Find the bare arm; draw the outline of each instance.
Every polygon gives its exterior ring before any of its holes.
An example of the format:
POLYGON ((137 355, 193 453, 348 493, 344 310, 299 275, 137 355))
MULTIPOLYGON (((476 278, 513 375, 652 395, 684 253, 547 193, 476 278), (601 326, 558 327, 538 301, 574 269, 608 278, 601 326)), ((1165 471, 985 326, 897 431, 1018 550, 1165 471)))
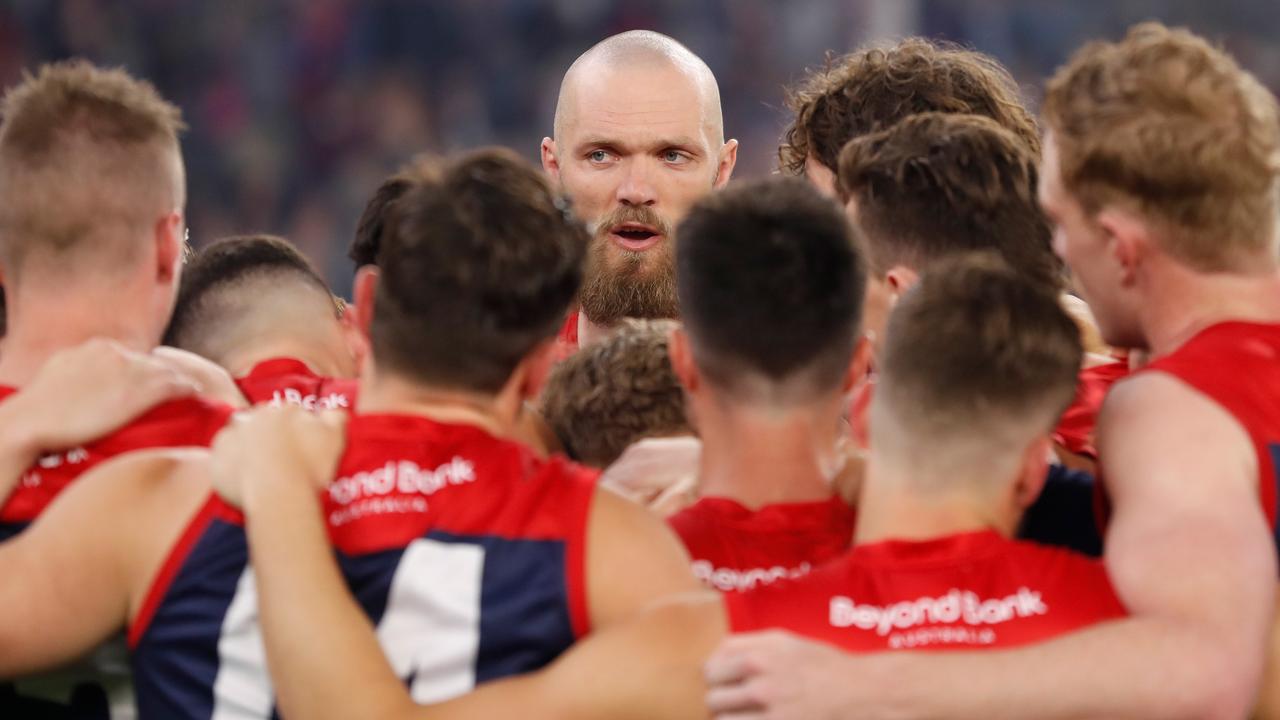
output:
POLYGON ((24 472, 44 453, 68 449, 109 434, 161 402, 198 392, 198 383, 160 358, 127 350, 115 342, 97 339, 53 355, 29 385, 0 403, 0 504, 13 491, 24 472))
POLYGON ((937 655, 895 653, 868 657, 838 656, 800 648, 778 635, 730 640, 707 667, 714 685, 707 702, 727 719, 733 711, 768 709, 770 718, 830 717, 1069 718, 1240 718, 1247 713, 1258 685, 1272 614, 1276 581, 1276 553, 1258 499, 1256 460, 1244 430, 1212 403, 1171 378, 1155 375, 1136 379, 1116 388, 1108 400, 1098 432, 1116 511, 1107 535, 1106 565, 1131 617, 1018 651, 937 655), (816 700, 785 695, 786 682, 807 670, 846 680, 816 700), (784 666, 774 655, 781 651, 793 657, 784 666))
POLYGON ((78 480, 25 532, 0 547, 0 575, 9 580, 0 584, 0 678, 46 668, 77 658, 126 625, 145 586, 199 498, 209 491, 186 483, 162 483, 173 471, 179 452, 139 453, 108 463, 78 480))

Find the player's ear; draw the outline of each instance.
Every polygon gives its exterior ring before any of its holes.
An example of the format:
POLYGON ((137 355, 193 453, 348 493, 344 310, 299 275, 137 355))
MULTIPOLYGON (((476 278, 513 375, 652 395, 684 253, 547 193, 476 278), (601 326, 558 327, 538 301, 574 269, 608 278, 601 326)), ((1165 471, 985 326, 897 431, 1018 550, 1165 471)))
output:
POLYGON ((544 170, 552 180, 558 182, 560 177, 560 167, 556 142, 551 137, 544 137, 542 141, 540 149, 541 163, 544 170))
POLYGON ((339 320, 341 326, 343 339, 352 358, 356 376, 361 373, 369 351, 369 343, 367 335, 361 328, 358 321, 359 310, 354 303, 350 303, 345 306, 339 320))
POLYGON ((156 264, 155 269, 156 279, 165 284, 171 284, 177 281, 181 265, 184 229, 183 214, 175 209, 158 219, 154 228, 154 235, 156 264))
POLYGON ((1031 506, 1040 495, 1044 487, 1053 450, 1052 440, 1047 434, 1038 437, 1024 450, 1012 498, 1015 508, 1020 512, 1031 506))
POLYGON ((886 272, 885 283, 890 291, 891 303, 895 303, 902 294, 918 283, 919 275, 915 270, 902 265, 895 265, 886 272))
POLYGON ((668 350, 673 371, 687 393, 697 393, 701 388, 701 380, 699 371, 693 359, 688 337, 682 327, 674 327, 670 332, 668 342, 668 350))
POLYGON ((380 272, 377 266, 368 265, 360 267, 356 275, 353 292, 355 304, 354 315, 354 322, 361 334, 368 338, 374 309, 374 301, 378 284, 380 280, 380 272))
POLYGON ((715 189, 723 188, 729 181, 735 168, 739 144, 736 139, 729 139, 721 148, 718 154, 718 166, 713 185, 715 189))
POLYGON ((1095 217, 1096 226, 1106 235, 1108 253, 1121 268, 1121 282, 1125 287, 1135 282, 1137 268, 1153 244, 1147 226, 1140 218, 1120 208, 1108 207, 1100 211, 1095 217))
POLYGON ((518 375, 519 387, 519 395, 522 400, 531 400, 538 397, 557 359, 557 343, 555 337, 544 341, 537 346, 520 362, 515 371, 518 375))

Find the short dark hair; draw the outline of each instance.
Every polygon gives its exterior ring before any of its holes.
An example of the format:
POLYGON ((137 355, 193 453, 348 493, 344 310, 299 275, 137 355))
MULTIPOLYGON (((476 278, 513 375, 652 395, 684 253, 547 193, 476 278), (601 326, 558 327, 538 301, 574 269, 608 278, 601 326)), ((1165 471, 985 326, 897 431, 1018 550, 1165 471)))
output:
POLYGON ((412 179, 407 172, 401 171, 384 179, 367 203, 358 221, 354 237, 348 248, 348 256, 355 264, 357 268, 376 265, 382 238, 392 206, 412 186, 412 179))
POLYGON ((676 322, 624 319, 621 329, 609 337, 582 349, 556 366, 552 372, 542 395, 543 415, 571 458, 594 467, 604 468, 616 461, 629 445, 646 437, 663 437, 693 433, 685 413, 683 389, 670 363, 668 337, 676 322))
POLYGON ((931 267, 917 285, 903 294, 890 316, 881 358, 875 401, 888 401, 893 416, 910 427, 933 434, 985 433, 994 421, 1047 434, 1074 395, 1083 353, 1078 327, 1062 307, 1056 293, 1024 277, 992 253, 969 253, 944 260, 931 267))
POLYGON ((802 180, 778 177, 736 185, 705 198, 690 211, 676 232, 677 287, 684 321, 699 368, 712 381, 732 391, 745 391, 744 382, 753 376, 778 386, 800 382, 799 392, 805 400, 838 384, 848 367, 857 338, 866 279, 852 229, 841 209, 802 180))
POLYGON ((957 252, 994 249, 1017 271, 1045 285, 1060 287, 1063 276, 1061 263, 1052 250, 1052 231, 1037 201, 1037 158, 1019 139, 986 116, 926 113, 911 117, 883 131, 851 140, 841 154, 838 166, 840 192, 855 202, 857 222, 867 242, 867 260, 874 275, 883 276, 893 265, 904 264, 924 272, 932 262, 957 252))
POLYGON ((993 57, 949 43, 913 37, 888 48, 865 48, 836 59, 828 58, 825 68, 810 73, 796 87, 788 91, 787 105, 795 114, 779 148, 780 169, 792 175, 803 175, 806 161, 811 155, 834 172, 841 148, 850 139, 887 128, 911 115, 929 111, 984 115, 1014 133, 1034 153, 1039 154, 1040 139, 1035 120, 1022 103, 1017 86, 1009 72, 993 57))
POLYGON ((196 252, 183 268, 175 308, 162 343, 206 355, 202 347, 212 329, 210 325, 237 319, 219 317, 221 307, 228 312, 239 312, 219 301, 224 292, 237 292, 236 288, 250 279, 291 276, 315 288, 318 292, 330 295, 328 286, 311 264, 293 245, 281 237, 262 234, 223 238, 196 252))
POLYGON ((411 188, 394 205, 378 256, 380 275, 370 333, 373 354, 379 365, 423 383, 486 393, 498 392, 527 353, 556 333, 582 281, 582 265, 588 238, 586 228, 569 213, 565 201, 554 192, 544 175, 508 149, 481 149, 444 162, 419 164, 411 188))

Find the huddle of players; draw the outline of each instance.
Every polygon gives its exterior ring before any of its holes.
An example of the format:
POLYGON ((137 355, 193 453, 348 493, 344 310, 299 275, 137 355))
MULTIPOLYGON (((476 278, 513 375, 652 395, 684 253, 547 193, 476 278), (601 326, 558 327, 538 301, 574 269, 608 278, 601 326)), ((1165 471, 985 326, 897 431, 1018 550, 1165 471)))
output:
POLYGON ((126 75, 74 63, 46 68, 6 96, 0 139, 0 228, 9 333, 0 347, 0 479, 14 488, 1 512, 0 566, 13 581, 0 588, 0 676, 57 666, 126 631, 140 713, 164 717, 465 717, 1156 717, 1243 717, 1259 699, 1275 607, 1276 443, 1280 443, 1280 289, 1275 248, 1280 138, 1275 99, 1223 54, 1188 33, 1144 24, 1119 42, 1088 45, 1048 84, 1042 140, 1003 71, 986 57, 916 41, 848 56, 802 87, 780 159, 792 178, 726 185, 738 147, 724 138, 714 77, 689 51, 652 32, 617 35, 589 51, 567 72, 541 174, 506 151, 486 150, 418 165, 380 188, 360 229, 365 254, 347 313, 288 244, 260 236, 216 243, 182 271, 183 187, 176 109, 126 75), (698 500, 670 523, 725 595, 701 589, 679 540, 655 515, 598 487, 594 472, 530 448, 544 443, 527 411, 554 360, 596 341, 624 317, 677 315, 664 347, 699 439, 698 500), (1104 560, 1012 539, 1046 482, 1050 453, 1089 455, 1096 444, 1106 516, 1104 560), (1058 254, 1108 342, 1153 358, 1110 392, 1088 442, 1070 442, 1058 423, 1064 407, 1082 405, 1082 332, 1064 308, 1058 254), (845 416, 868 445, 854 516, 831 488, 849 459, 845 416), (242 414, 193 394, 217 389, 220 397, 289 406, 242 414), (196 355, 150 352, 161 338, 196 355))

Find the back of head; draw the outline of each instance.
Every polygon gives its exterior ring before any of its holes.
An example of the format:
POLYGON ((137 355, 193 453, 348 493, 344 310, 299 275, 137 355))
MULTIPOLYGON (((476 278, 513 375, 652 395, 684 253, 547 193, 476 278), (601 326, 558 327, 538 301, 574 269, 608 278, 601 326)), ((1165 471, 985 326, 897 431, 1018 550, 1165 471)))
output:
POLYGON ((683 390, 670 362, 668 340, 674 321, 625 320, 621 330, 602 341, 586 347, 557 365, 550 377, 542 396, 544 417, 563 444, 568 455, 579 462, 602 468, 611 464, 634 442, 647 438, 692 434, 685 414, 683 390))
POLYGON ((808 402, 838 388, 848 368, 856 342, 865 282, 864 270, 854 242, 854 232, 839 207, 798 178, 775 178, 738 184, 702 200, 677 228, 677 282, 682 314, 697 365, 707 379, 741 402, 780 405, 808 402))
POLYGON ((541 173, 509 150, 485 148, 436 165, 423 164, 416 168, 412 186, 395 204, 378 257, 380 276, 369 337, 377 366, 426 385, 483 393, 499 392, 521 361, 537 346, 555 335, 581 282, 587 238, 585 227, 575 220, 541 173))
POLYGON ((1167 252, 1193 268, 1206 272, 1247 270, 1261 256, 1273 257, 1276 251, 1277 177, 1280 173, 1280 124, 1275 97, 1225 53, 1185 30, 1171 30, 1154 22, 1134 26, 1121 42, 1094 42, 1081 49, 1049 82, 1043 113, 1056 150, 1062 183, 1090 215, 1110 204, 1140 213, 1157 227, 1167 252))
POLYGON ((357 268, 376 265, 382 237, 394 202, 404 195, 412 184, 411 176, 405 172, 399 172, 384 179, 366 205, 358 221, 354 237, 348 249, 348 256, 355 264, 357 268))
POLYGON ((992 254, 986 253, 960 256, 933 265, 918 284, 903 295, 890 317, 871 417, 872 454, 887 452, 920 463, 931 463, 952 473, 1015 463, 1033 440, 1048 434, 1073 397, 1082 355, 1079 331, 1051 291, 1024 278, 992 254))
POLYGON ((231 354, 247 351, 250 343, 281 340, 281 335, 309 337, 326 329, 340 335, 337 308, 326 284, 309 262, 286 239, 267 235, 222 238, 197 253, 185 264, 172 319, 165 333, 164 344, 193 352, 225 366, 231 354))
POLYGON ((1025 277, 1053 288, 1061 283, 1060 263, 1052 250, 1050 226, 1037 201, 1037 159, 1022 141, 987 117, 926 112, 909 118, 888 129, 852 140, 841 154, 838 167, 840 189, 854 204, 858 224, 867 242, 868 263, 875 276, 882 276, 897 264, 925 272, 932 263, 958 252, 993 249, 1025 277))
POLYGON ((990 56, 954 45, 909 37, 891 48, 865 48, 829 62, 824 69, 814 72, 788 93, 788 106, 796 116, 785 132, 779 151, 780 168, 786 173, 803 176, 807 159, 812 157, 834 171, 841 148, 851 139, 886 128, 914 114, 928 112, 975 114, 991 118, 1023 142, 1032 153, 1039 153, 1040 139, 1035 120, 1022 104, 1016 83, 1006 69, 990 56))
POLYGON ((3 101, 3 122, 0 126, 0 255, 10 283, 21 282, 27 261, 40 259, 40 274, 46 277, 56 271, 81 269, 99 274, 126 266, 139 255, 157 222, 168 213, 181 210, 185 202, 183 172, 176 134, 183 128, 178 109, 161 98, 150 84, 132 78, 122 70, 99 69, 81 60, 48 64, 6 94, 3 101))

